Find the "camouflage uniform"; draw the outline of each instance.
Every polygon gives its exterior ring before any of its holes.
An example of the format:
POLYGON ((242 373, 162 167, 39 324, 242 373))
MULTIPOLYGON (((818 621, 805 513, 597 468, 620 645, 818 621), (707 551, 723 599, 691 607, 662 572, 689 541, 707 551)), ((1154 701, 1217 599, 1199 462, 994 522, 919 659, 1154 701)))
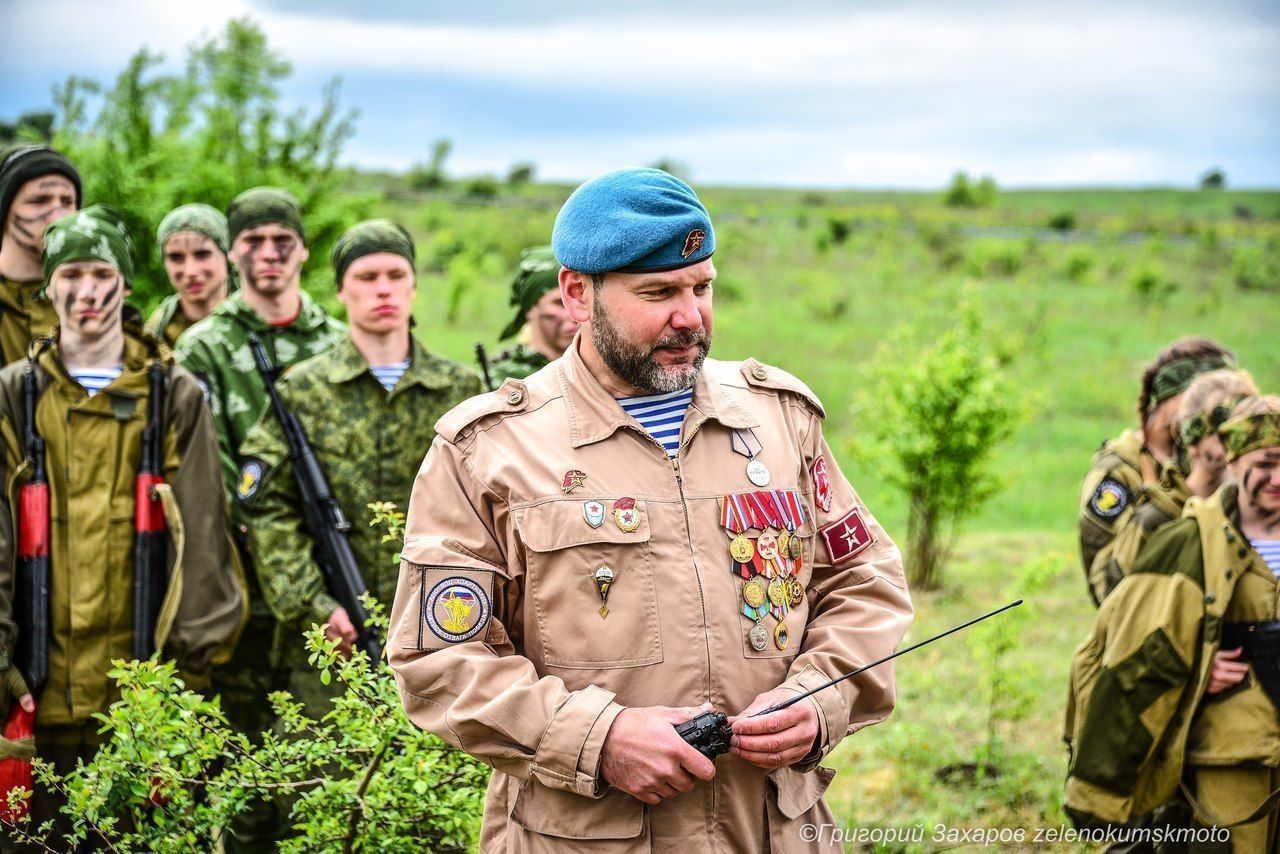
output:
POLYGON ((548 358, 525 344, 518 344, 497 354, 489 366, 490 376, 496 389, 508 378, 523 379, 550 363, 548 358))
MULTIPOLYGON (((205 389, 217 428, 223 478, 229 495, 233 496, 240 477, 238 447, 264 407, 265 389, 246 343, 250 331, 258 335, 274 364, 289 366, 327 350, 344 335, 344 325, 330 317, 302 291, 300 316, 287 327, 272 327, 245 302, 241 293, 234 294, 184 334, 174 353, 181 364, 193 373, 205 389)), ((245 569, 250 593, 251 616, 233 660, 213 673, 214 686, 223 694, 223 702, 230 718, 245 732, 260 732, 270 725, 272 717, 265 695, 280 686, 277 678, 264 667, 263 652, 269 648, 274 636, 274 621, 261 596, 256 572, 249 566, 245 569)), ((232 517, 238 535, 244 545, 244 518, 236 502, 232 500, 232 517)))
POLYGON ((0 359, 6 364, 25 358, 30 341, 48 333, 58 319, 52 303, 41 294, 43 281, 17 282, 0 275, 0 359))
POLYGON ((188 319, 182 311, 179 295, 175 293, 164 298, 157 306, 148 319, 146 325, 146 331, 154 336, 163 340, 171 347, 175 346, 179 336, 196 323, 188 319))
MULTIPOLYGON (((398 574, 396 542, 381 543, 382 531, 368 525, 369 503, 390 500, 404 508, 424 452, 435 436, 434 424, 442 414, 481 391, 479 378, 468 369, 432 354, 414 339, 410 366, 390 393, 380 384, 350 338, 344 337, 333 349, 291 369, 278 385, 285 406, 298 417, 352 529, 349 539, 370 594, 388 607, 393 600, 398 574)), ((330 710, 328 699, 341 693, 338 685, 323 686, 308 663, 302 632, 313 623, 323 624, 340 604, 327 592, 319 566, 315 564, 287 448, 273 412, 266 410, 240 447, 247 470, 255 472, 252 486, 242 491, 240 501, 247 510, 251 540, 257 559, 264 598, 280 622, 276 659, 289 670, 289 689, 315 716, 330 710)))
POLYGON ((1105 599, 1131 570, 1151 534, 1162 525, 1180 517, 1191 492, 1181 471, 1173 467, 1166 467, 1157 482, 1144 484, 1134 497, 1133 505, 1124 522, 1118 526, 1116 535, 1112 543, 1099 553, 1095 589, 1100 597, 1105 599))

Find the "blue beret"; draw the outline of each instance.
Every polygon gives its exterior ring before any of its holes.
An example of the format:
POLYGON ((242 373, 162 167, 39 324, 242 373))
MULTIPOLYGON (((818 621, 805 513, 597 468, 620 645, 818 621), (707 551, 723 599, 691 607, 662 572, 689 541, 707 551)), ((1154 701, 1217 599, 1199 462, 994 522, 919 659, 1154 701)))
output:
POLYGON ((631 168, 607 173, 584 183, 575 190, 558 213, 552 236, 552 247, 557 260, 568 269, 587 274, 613 272, 660 272, 678 269, 701 262, 714 254, 715 238, 709 215, 691 187, 665 171, 649 168, 631 168))

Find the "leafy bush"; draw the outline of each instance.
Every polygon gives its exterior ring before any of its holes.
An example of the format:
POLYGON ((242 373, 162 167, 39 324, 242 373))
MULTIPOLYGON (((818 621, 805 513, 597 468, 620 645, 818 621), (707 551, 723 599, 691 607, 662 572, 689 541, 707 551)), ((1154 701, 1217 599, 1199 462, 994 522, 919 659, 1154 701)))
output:
POLYGON ((55 143, 75 162, 84 179, 86 201, 110 203, 125 213, 135 243, 137 276, 132 298, 146 310, 171 290, 154 242, 155 228, 166 213, 182 203, 203 202, 222 210, 240 191, 263 184, 282 186, 295 193, 302 204, 310 253, 303 284, 324 298, 332 291, 328 260, 332 244, 344 229, 367 214, 373 199, 340 194, 337 187, 344 176, 335 163, 353 130, 354 113, 339 108, 336 79, 324 88, 321 107, 313 116, 303 111, 284 112, 279 88, 291 73, 290 64, 270 49, 260 28, 248 19, 230 21, 220 36, 192 45, 183 74, 166 76, 154 72, 162 58, 144 49, 135 54, 110 88, 74 75, 54 91, 58 119, 55 143))
POLYGON ((1203 190, 1220 190, 1226 187, 1226 176, 1222 169, 1214 168, 1209 170, 1200 177, 1200 188, 1203 190))
POLYGON ((997 187, 993 178, 986 176, 973 183, 966 172, 961 171, 954 174, 948 187, 944 193, 943 200, 947 206, 973 208, 991 207, 995 202, 997 194, 997 187))
POLYGON ((1146 261, 1130 273, 1129 280, 1130 288, 1140 301, 1150 304, 1163 304, 1177 289, 1177 285, 1168 277, 1163 268, 1153 261, 1146 261))
POLYGON ((1075 229, 1077 224, 1076 214, 1068 209, 1054 214, 1050 217, 1047 223, 1048 228, 1059 231, 1070 231, 1075 229))
POLYGON ((1083 283, 1087 282, 1096 260, 1094 255, 1089 249, 1074 249, 1066 256, 1065 273, 1070 282, 1083 283))
POLYGON ((978 277, 994 276, 1007 277, 1014 276, 1024 267, 1027 251, 1024 246, 1007 240, 984 240, 974 242, 966 258, 968 270, 971 276, 978 277))
POLYGON ((1280 289, 1280 246, 1273 242, 1265 247, 1243 247, 1235 250, 1231 264, 1231 274, 1236 287, 1244 291, 1270 291, 1280 289))
POLYGON ((480 198, 492 198, 498 195, 499 183, 493 175, 479 175, 468 180, 464 188, 465 195, 480 198))
POLYGON ((965 290, 955 314, 958 320, 930 345, 922 344, 907 327, 902 327, 880 347, 870 369, 870 380, 857 407, 868 414, 862 421, 878 457, 887 461, 885 476, 892 485, 906 492, 909 506, 906 563, 909 580, 928 589, 937 586, 959 523, 975 514, 983 502, 996 491, 997 481, 987 470, 988 461, 999 444, 1009 437, 1022 414, 1012 384, 1005 378, 971 286, 965 290))

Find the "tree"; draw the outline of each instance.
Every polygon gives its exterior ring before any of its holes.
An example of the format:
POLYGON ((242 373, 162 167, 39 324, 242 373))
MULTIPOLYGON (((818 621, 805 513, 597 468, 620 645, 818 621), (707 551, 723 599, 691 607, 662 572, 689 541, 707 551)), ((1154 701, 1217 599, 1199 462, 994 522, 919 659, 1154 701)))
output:
POLYGON ((688 165, 669 157, 663 157, 650 164, 651 168, 658 169, 667 173, 686 182, 690 180, 691 173, 688 165))
POLYGON ((906 492, 909 507, 906 564, 909 580, 927 589, 937 586, 959 523, 973 515, 995 491, 996 481, 986 469, 993 452, 1012 432, 1022 413, 1011 384, 1005 379, 971 287, 964 292, 956 311, 957 321, 929 346, 918 340, 906 326, 899 329, 880 348, 870 370, 867 388, 859 402, 873 455, 886 461, 885 474, 889 482, 906 492))
POLYGON ((958 171, 953 176, 943 196, 943 201, 946 206, 975 208, 992 206, 995 202, 998 190, 994 179, 990 176, 984 176, 976 182, 972 182, 967 172, 958 171))
POLYGON ((507 175, 506 182, 511 188, 516 189, 530 183, 534 178, 536 171, 536 167, 534 163, 527 161, 522 161, 512 165, 507 175))
POLYGON ((282 186, 296 194, 303 207, 310 255, 303 284, 322 297, 332 292, 327 273, 330 248, 343 229, 367 214, 373 199, 341 195, 337 188, 343 176, 336 162, 354 129, 355 113, 339 107, 337 79, 325 86, 319 111, 286 110, 279 89, 292 72, 290 64, 270 48, 262 30, 249 19, 231 20, 221 34, 191 46, 183 73, 168 76, 155 71, 162 58, 144 49, 133 56, 110 88, 74 75, 54 91, 57 128, 54 142, 75 162, 85 181, 85 200, 110 204, 124 211, 134 240, 137 274, 133 299, 146 309, 170 290, 154 241, 154 229, 169 209, 188 202, 204 202, 221 210, 240 191, 262 184, 282 186))
POLYGON ((0 150, 15 144, 36 143, 49 143, 53 135, 54 113, 47 111, 32 111, 21 114, 14 122, 0 120, 0 150))
POLYGON ((444 165, 452 150, 452 140, 445 138, 439 138, 432 143, 431 152, 428 162, 424 164, 415 164, 410 170, 407 176, 407 183, 411 188, 419 190, 434 190, 444 186, 447 181, 444 165))
POLYGON ((1226 184, 1226 176, 1222 169, 1215 167, 1204 173, 1200 179, 1200 188, 1203 190, 1220 190, 1225 188, 1226 184))

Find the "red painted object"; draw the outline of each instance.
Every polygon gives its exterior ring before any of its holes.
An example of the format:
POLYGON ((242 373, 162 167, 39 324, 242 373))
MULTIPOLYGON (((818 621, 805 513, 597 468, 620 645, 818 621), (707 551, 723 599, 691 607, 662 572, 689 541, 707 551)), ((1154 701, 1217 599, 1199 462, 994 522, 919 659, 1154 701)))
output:
POLYGON ((165 519, 161 502, 154 492, 154 487, 164 483, 163 475, 140 473, 135 477, 134 489, 135 495, 135 533, 159 533, 165 531, 165 519))
MULTIPOLYGON (((0 821, 7 823, 14 823, 26 815, 29 807, 29 801, 24 801, 20 808, 12 809, 9 803, 9 793, 18 788, 33 789, 33 774, 31 759, 7 758, 0 761, 0 821)), ((13 710, 4 728, 4 737, 12 742, 34 738, 34 725, 35 713, 26 711, 15 701, 13 710)))
POLYGON ((24 558, 35 557, 46 557, 49 553, 49 486, 47 482, 26 483, 21 487, 19 497, 20 501, 19 514, 20 525, 19 536, 19 556, 24 558))

